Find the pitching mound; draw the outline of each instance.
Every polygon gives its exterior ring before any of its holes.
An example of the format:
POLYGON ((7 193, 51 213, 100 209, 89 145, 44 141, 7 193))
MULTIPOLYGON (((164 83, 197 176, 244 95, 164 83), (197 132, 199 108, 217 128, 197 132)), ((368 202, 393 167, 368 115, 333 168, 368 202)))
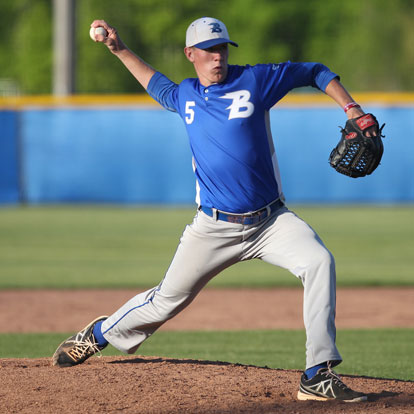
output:
MULTIPOLYGON (((352 413, 393 414, 414 413, 414 382, 343 376, 345 383, 355 389, 369 393, 368 403, 349 404, 334 402, 299 402, 296 397, 301 372, 270 369, 219 362, 169 359, 158 357, 131 357, 93 358, 78 367, 62 369, 52 367, 50 359, 0 359, 0 413, 54 414, 59 413, 153 413, 230 414, 245 413, 321 414, 352 413)), ((216 330, 302 328, 301 301, 301 289, 249 289, 204 290, 192 305, 162 328, 168 330, 212 329, 216 330)), ((19 291, 0 291, 0 332, 75 332, 95 317, 117 308, 135 293, 129 290, 119 291, 100 290, 76 291, 19 291)), ((413 327, 412 309, 408 306, 414 292, 413 288, 384 289, 344 289, 338 291, 338 327, 413 327)))
POLYGON ((386 414, 414 413, 414 382, 344 376, 344 381, 352 387, 369 393, 369 401, 364 403, 316 402, 303 402, 295 400, 301 372, 297 371, 288 371, 209 361, 181 360, 156 357, 135 357, 116 357, 92 358, 82 365, 63 369, 50 366, 50 359, 0 359, 0 400, 2 413, 152 413, 156 414, 171 413, 233 413, 293 413, 365 413, 386 414))

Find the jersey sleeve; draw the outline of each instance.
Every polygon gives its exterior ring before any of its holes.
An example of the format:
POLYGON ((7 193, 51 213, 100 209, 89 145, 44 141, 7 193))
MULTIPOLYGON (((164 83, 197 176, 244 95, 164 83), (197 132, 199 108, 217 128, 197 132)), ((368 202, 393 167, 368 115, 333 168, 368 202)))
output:
POLYGON ((173 82, 164 75, 157 71, 152 77, 147 87, 147 93, 167 110, 175 112, 178 112, 178 85, 173 82))
POLYGON ((284 97, 287 93, 293 89, 306 86, 311 86, 324 91, 331 80, 340 76, 332 72, 324 65, 320 63, 309 62, 299 63, 285 62, 278 64, 274 64, 256 65, 255 69, 262 92, 266 108, 269 109, 277 102, 284 97))

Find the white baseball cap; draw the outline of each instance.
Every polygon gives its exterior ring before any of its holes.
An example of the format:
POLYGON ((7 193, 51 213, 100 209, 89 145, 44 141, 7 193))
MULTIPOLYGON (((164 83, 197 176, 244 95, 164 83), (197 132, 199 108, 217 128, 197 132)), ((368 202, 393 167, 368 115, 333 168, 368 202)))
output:
POLYGON ((229 43, 238 48, 238 44, 230 40, 227 29, 223 22, 217 19, 209 17, 202 17, 191 23, 188 28, 186 34, 186 46, 190 47, 194 46, 200 49, 206 49, 222 43, 229 43))

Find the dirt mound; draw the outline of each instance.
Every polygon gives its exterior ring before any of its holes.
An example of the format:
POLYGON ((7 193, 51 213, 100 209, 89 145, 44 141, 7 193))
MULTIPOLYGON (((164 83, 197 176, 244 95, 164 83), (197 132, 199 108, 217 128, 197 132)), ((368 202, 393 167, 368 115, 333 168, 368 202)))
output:
POLYGON ((80 366, 63 369, 51 366, 51 359, 0 359, 0 401, 2 413, 143 413, 165 414, 170 413, 195 413, 199 414, 216 413, 281 413, 285 414, 302 413, 365 413, 386 414, 414 413, 414 382, 345 376, 343 381, 353 388, 369 393, 369 401, 365 403, 315 402, 303 402, 295 400, 301 372, 297 371, 287 371, 219 362, 169 359, 158 357, 133 357, 92 358, 80 366))
MULTIPOLYGON (((369 393, 368 403, 349 404, 334 402, 299 402, 296 397, 301 372, 270 369, 220 362, 170 359, 158 357, 133 357, 94 358, 77 367, 62 369, 52 367, 50 359, 0 359, 0 413, 64 413, 125 413, 156 414, 189 413, 194 414, 259 413, 308 414, 364 413, 386 414, 414 413, 414 382, 344 376, 344 382, 355 389, 369 393)), ((230 289, 222 290, 208 289, 202 292, 192 305, 162 328, 167 330, 218 329, 255 329, 302 328, 302 290, 280 288, 276 289, 230 289)), ((0 291, 0 332, 75 332, 98 315, 113 311, 137 292, 129 290, 43 291, 37 290, 19 291, 0 291)), ((408 305, 414 292, 413 288, 343 289, 338 290, 337 325, 341 328, 413 326, 412 310, 408 305)))

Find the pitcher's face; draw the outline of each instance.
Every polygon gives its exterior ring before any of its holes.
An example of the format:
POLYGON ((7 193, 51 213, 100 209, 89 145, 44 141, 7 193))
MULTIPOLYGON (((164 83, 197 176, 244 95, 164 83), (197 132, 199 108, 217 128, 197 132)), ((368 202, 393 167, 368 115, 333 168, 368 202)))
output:
POLYGON ((194 47, 186 47, 184 50, 189 61, 193 63, 196 72, 201 84, 204 86, 209 86, 213 84, 222 82, 226 79, 228 70, 228 43, 223 43, 207 49, 201 49, 194 47))

